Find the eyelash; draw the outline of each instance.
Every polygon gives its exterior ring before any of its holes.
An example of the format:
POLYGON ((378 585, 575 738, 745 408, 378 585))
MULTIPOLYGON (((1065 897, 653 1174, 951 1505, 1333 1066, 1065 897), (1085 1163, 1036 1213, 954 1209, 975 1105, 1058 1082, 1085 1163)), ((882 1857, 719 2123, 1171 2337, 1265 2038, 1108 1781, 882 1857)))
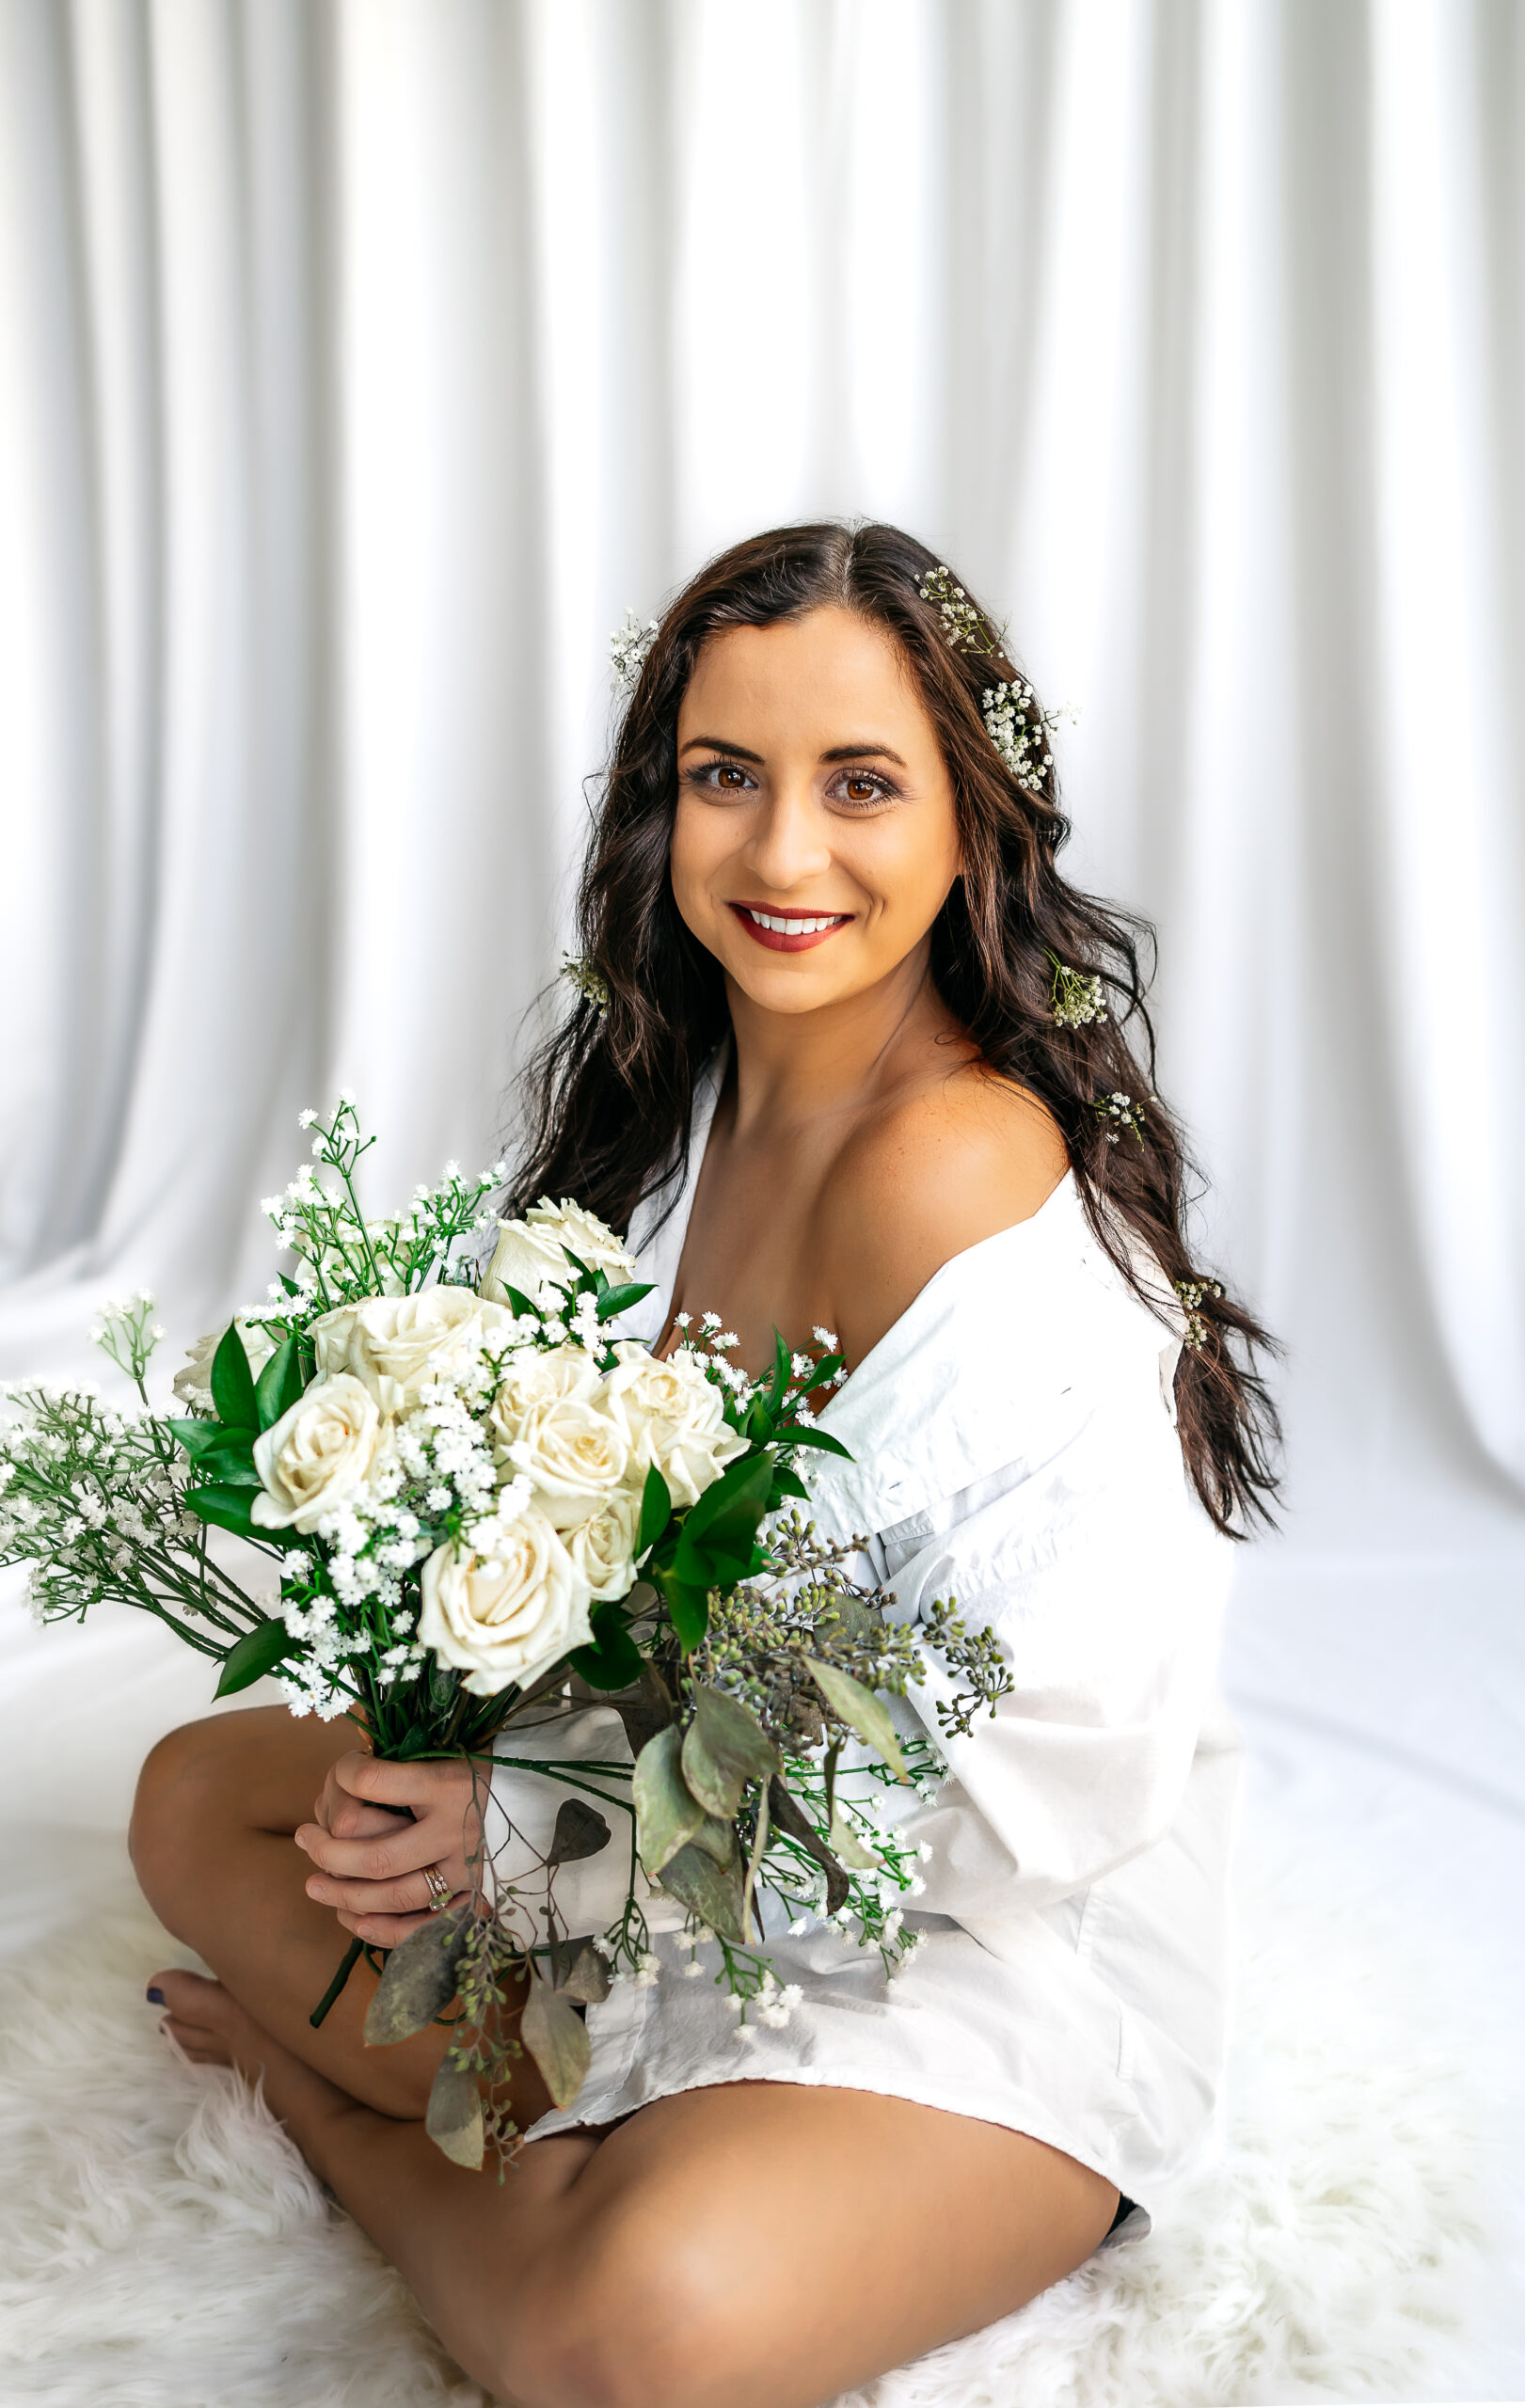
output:
MULTIPOLYGON (((897 799, 898 791, 892 781, 876 769, 849 766, 838 773, 840 779, 872 783, 877 791, 865 800, 852 801, 844 796, 834 798, 850 812, 866 813, 884 801, 897 799)), ((685 781, 705 791, 736 794, 745 790, 735 786, 721 786, 713 783, 718 772, 723 769, 737 770, 752 784, 750 773, 743 765, 734 760, 723 758, 685 769, 683 775, 685 781)))

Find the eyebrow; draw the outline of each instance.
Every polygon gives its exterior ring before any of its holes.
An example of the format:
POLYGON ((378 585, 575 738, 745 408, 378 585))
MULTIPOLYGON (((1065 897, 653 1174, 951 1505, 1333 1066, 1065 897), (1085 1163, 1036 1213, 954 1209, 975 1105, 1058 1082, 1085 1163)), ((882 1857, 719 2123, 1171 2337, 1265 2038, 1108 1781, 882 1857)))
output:
MULTIPOLYGON (((822 763, 833 764, 865 758, 884 758, 903 768, 907 766, 902 757, 887 745, 872 742, 855 742, 830 748, 819 756, 822 763)), ((723 739, 703 736, 689 739, 681 749, 682 754, 692 749, 707 749, 762 766, 762 756, 743 746, 723 739)))

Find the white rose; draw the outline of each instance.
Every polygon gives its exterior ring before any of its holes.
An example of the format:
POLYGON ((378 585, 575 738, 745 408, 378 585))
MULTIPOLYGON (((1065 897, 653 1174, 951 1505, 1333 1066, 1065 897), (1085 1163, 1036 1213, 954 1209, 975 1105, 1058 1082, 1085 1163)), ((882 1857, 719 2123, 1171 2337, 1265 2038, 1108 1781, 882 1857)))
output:
POLYGON ((466 1672, 464 1687, 474 1695, 492 1697, 512 1684, 526 1687, 573 1647, 589 1642, 588 1592, 560 1537, 545 1516, 531 1507, 503 1533, 499 1556, 485 1560, 445 1544, 427 1559, 422 1570, 419 1640, 441 1660, 466 1672))
POLYGON ((500 1382, 486 1418, 499 1459, 502 1460, 532 1414, 555 1402, 591 1399, 598 1392, 600 1377, 596 1364, 584 1347, 570 1343, 548 1349, 527 1348, 516 1350, 502 1358, 500 1382))
POLYGON ((330 1311, 313 1323, 311 1331, 319 1374, 349 1373, 362 1382, 387 1414, 399 1413, 433 1379, 465 1370, 478 1352, 485 1329, 495 1323, 505 1326, 511 1318, 499 1304, 483 1304, 470 1290, 443 1285, 409 1296, 372 1298, 330 1311))
MULTIPOLYGON (((173 1378, 173 1393, 188 1405, 209 1411, 212 1405, 211 1374, 213 1359, 226 1331, 221 1330, 199 1337, 188 1353, 184 1366, 173 1378)), ((256 1379, 276 1350, 276 1342, 262 1324, 248 1323, 240 1317, 236 1323, 253 1375, 256 1379)))
POLYGON ((506 1303, 506 1290, 511 1285, 540 1307, 555 1302, 549 1289, 565 1285, 576 1275, 565 1256, 567 1248, 592 1270, 602 1270, 615 1283, 629 1279, 635 1266, 621 1241, 600 1220, 568 1199, 558 1205, 544 1197, 522 1219, 500 1222, 498 1247, 480 1284, 483 1296, 506 1303))
POLYGON ((664 1361, 631 1344, 617 1348, 622 1358, 604 1385, 606 1408, 627 1434, 631 1485, 639 1486, 653 1463, 663 1475, 675 1506, 691 1506, 729 1462, 746 1451, 747 1442, 724 1421, 721 1392, 697 1366, 679 1355, 664 1361))
POLYGON ((316 1382, 254 1445, 254 1463, 263 1488, 251 1506, 251 1521, 264 1529, 294 1528, 305 1533, 367 1480, 376 1454, 382 1422, 375 1399, 361 1381, 344 1373, 316 1382))
POLYGON ((597 1510, 624 1481, 629 1460, 629 1446, 623 1426, 595 1403, 578 1398, 556 1399, 530 1412, 506 1451, 507 1462, 533 1481, 539 1504, 558 1529, 569 1528, 597 1510))
POLYGON ((562 1535, 574 1566, 595 1600, 623 1598, 635 1582, 634 1550, 639 1523, 640 1498, 627 1489, 615 1492, 598 1511, 562 1535))

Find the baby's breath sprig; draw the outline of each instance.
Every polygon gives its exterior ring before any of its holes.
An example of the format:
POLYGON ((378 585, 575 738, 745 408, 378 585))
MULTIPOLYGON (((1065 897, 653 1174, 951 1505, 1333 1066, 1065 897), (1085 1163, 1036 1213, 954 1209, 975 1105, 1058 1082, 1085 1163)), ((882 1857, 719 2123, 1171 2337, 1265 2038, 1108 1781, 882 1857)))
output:
POLYGON ((1207 1296, 1222 1297, 1224 1290, 1216 1280, 1185 1278, 1173 1281, 1172 1285, 1185 1311, 1187 1324, 1182 1343, 1191 1351, 1200 1350, 1208 1338, 1208 1322, 1199 1309, 1207 1296))
POLYGON ((1026 680, 1016 678, 985 690, 982 699, 982 715, 993 747, 1014 781, 1026 791, 1038 791, 1045 775, 1053 767, 1053 754, 1047 748, 1048 734, 1057 716, 1044 713, 1026 680))
POLYGON ((163 1327, 151 1319, 155 1298, 151 1291, 141 1288, 127 1297, 107 1301, 96 1324, 90 1329, 90 1338, 133 1381, 145 1404, 148 1401, 144 1376, 151 1357, 165 1335, 163 1327))
POLYGON ((610 641, 612 673, 616 691, 627 697, 634 693, 659 631, 659 623, 654 620, 642 624, 631 610, 627 610, 623 625, 612 633, 610 641))
POLYGON ((1113 1091, 1109 1094, 1094 1098, 1092 1108, 1106 1124, 1105 1133, 1107 1144, 1118 1144, 1122 1131, 1129 1131, 1143 1143, 1144 1117, 1142 1105, 1121 1091, 1113 1091))
POLYGON ((941 564, 925 575, 917 588, 922 599, 939 611, 945 639, 952 651, 964 651, 990 657, 996 657, 1004 644, 1005 629, 994 630, 962 587, 955 582, 947 566, 941 564))
POLYGON ((1053 967, 1051 997, 1053 1018, 1056 1026, 1078 1028, 1092 1022, 1105 1022, 1107 1015, 1104 989, 1099 975, 1088 974, 1065 964, 1051 951, 1046 955, 1053 967))
POLYGON ((590 958, 564 954, 560 974, 570 982, 579 993, 595 1006, 600 1014, 607 1012, 611 1000, 608 984, 590 958))

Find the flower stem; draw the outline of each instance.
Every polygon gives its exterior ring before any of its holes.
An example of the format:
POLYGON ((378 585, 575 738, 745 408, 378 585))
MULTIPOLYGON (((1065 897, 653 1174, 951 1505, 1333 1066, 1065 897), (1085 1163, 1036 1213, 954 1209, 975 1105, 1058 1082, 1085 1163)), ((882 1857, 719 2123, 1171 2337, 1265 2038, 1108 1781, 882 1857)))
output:
POLYGON ((355 1967, 364 1950, 364 1942, 357 1938, 352 1941, 332 1980, 319 2004, 310 2016, 310 2024, 314 2030, 320 2027, 342 1992, 355 1967))

